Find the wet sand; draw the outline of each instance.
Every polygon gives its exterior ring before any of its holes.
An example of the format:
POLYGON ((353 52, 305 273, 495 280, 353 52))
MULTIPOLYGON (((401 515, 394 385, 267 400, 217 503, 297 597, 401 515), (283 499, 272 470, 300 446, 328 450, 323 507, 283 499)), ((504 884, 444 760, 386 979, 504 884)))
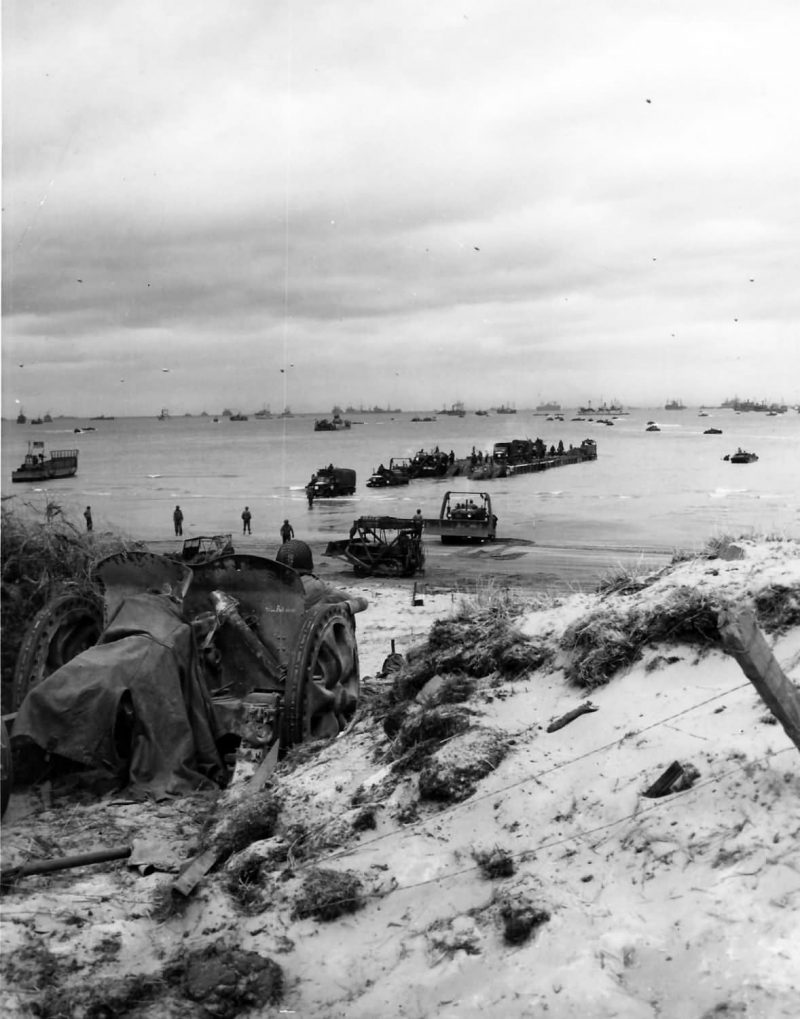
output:
MULTIPOLYGON (((425 541, 426 564, 424 573, 411 578, 386 578, 391 583, 414 584, 432 591, 469 591, 484 584, 493 583, 543 594, 559 594, 593 590, 601 580, 620 571, 653 572, 667 565, 673 557, 674 549, 644 550, 636 547, 608 546, 542 545, 528 541, 505 539, 480 545, 444 546, 437 540, 425 541)), ((325 556, 326 542, 311 542, 316 573, 340 586, 359 581, 352 569, 344 560, 325 556)), ((279 541, 267 540, 257 534, 250 536, 233 536, 236 552, 274 557, 279 547, 279 541)), ((146 542, 147 547, 156 554, 180 551, 182 539, 146 542)))

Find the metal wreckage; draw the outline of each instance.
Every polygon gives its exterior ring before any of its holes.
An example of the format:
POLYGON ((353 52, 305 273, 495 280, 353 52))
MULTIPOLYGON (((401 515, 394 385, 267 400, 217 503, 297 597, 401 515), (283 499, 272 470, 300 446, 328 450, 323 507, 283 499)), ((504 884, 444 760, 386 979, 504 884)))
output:
POLYGON ((61 594, 36 616, 22 644, 14 677, 14 713, 10 720, 13 746, 52 760, 61 758, 110 774, 119 788, 158 799, 206 787, 225 787, 239 758, 257 762, 304 741, 336 736, 349 723, 358 705, 360 676, 354 616, 368 604, 276 560, 233 552, 231 544, 213 538, 204 545, 189 544, 182 560, 140 551, 117 553, 97 562, 92 577, 96 595, 61 594))

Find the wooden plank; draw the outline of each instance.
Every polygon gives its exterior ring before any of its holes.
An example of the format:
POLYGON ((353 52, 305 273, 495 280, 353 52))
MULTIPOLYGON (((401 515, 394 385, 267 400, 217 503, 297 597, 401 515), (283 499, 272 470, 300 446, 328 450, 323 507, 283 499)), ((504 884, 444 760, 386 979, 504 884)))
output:
POLYGON ((265 783, 277 766, 280 746, 280 739, 275 739, 270 749, 264 756, 253 774, 249 780, 247 795, 253 795, 260 791, 265 783))
POLYGON ((207 848, 191 859, 180 873, 172 885, 172 890, 184 896, 188 896, 207 873, 211 870, 218 860, 217 849, 207 848))
POLYGON ((586 701, 580 705, 561 716, 548 725, 546 732, 551 733, 556 731, 565 726, 583 714, 593 712, 599 709, 590 701, 586 701))
POLYGON ((800 750, 800 693, 784 674, 767 643, 751 610, 746 609, 724 610, 719 615, 719 630, 724 650, 736 659, 746 676, 751 681, 771 712, 780 723, 791 740, 800 750))

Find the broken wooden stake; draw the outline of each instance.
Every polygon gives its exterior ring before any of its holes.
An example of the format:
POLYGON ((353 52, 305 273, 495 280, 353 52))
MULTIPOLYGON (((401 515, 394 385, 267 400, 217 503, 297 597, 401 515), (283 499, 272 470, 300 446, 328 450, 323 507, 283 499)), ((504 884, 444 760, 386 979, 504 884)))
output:
POLYGON ((561 716, 550 724, 546 730, 549 734, 565 726, 578 717, 583 714, 595 711, 599 709, 589 701, 587 701, 574 709, 561 716))
POLYGON ((780 723, 791 740, 800 750, 800 693, 784 674, 767 643, 751 610, 746 609, 724 610, 719 614, 719 630, 724 650, 736 659, 746 676, 751 681, 771 712, 780 723))

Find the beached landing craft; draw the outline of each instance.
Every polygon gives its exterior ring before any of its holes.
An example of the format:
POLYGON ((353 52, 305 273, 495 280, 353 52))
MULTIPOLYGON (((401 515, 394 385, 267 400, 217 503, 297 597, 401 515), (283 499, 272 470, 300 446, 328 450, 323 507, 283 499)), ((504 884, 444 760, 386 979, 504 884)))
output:
POLYGON ((479 465, 477 470, 480 477, 504 477, 520 474, 538 472, 557 467, 581 463, 597 459, 597 445, 593 439, 583 439, 578 447, 565 448, 560 441, 558 447, 551 445, 549 451, 542 440, 517 439, 495 443, 490 464, 479 465))
POLYGON ((31 482, 49 480, 74 476, 77 472, 78 460, 78 449, 55 450, 46 458, 44 442, 40 441, 29 441, 28 446, 28 451, 23 462, 20 467, 12 472, 12 482, 31 482))

